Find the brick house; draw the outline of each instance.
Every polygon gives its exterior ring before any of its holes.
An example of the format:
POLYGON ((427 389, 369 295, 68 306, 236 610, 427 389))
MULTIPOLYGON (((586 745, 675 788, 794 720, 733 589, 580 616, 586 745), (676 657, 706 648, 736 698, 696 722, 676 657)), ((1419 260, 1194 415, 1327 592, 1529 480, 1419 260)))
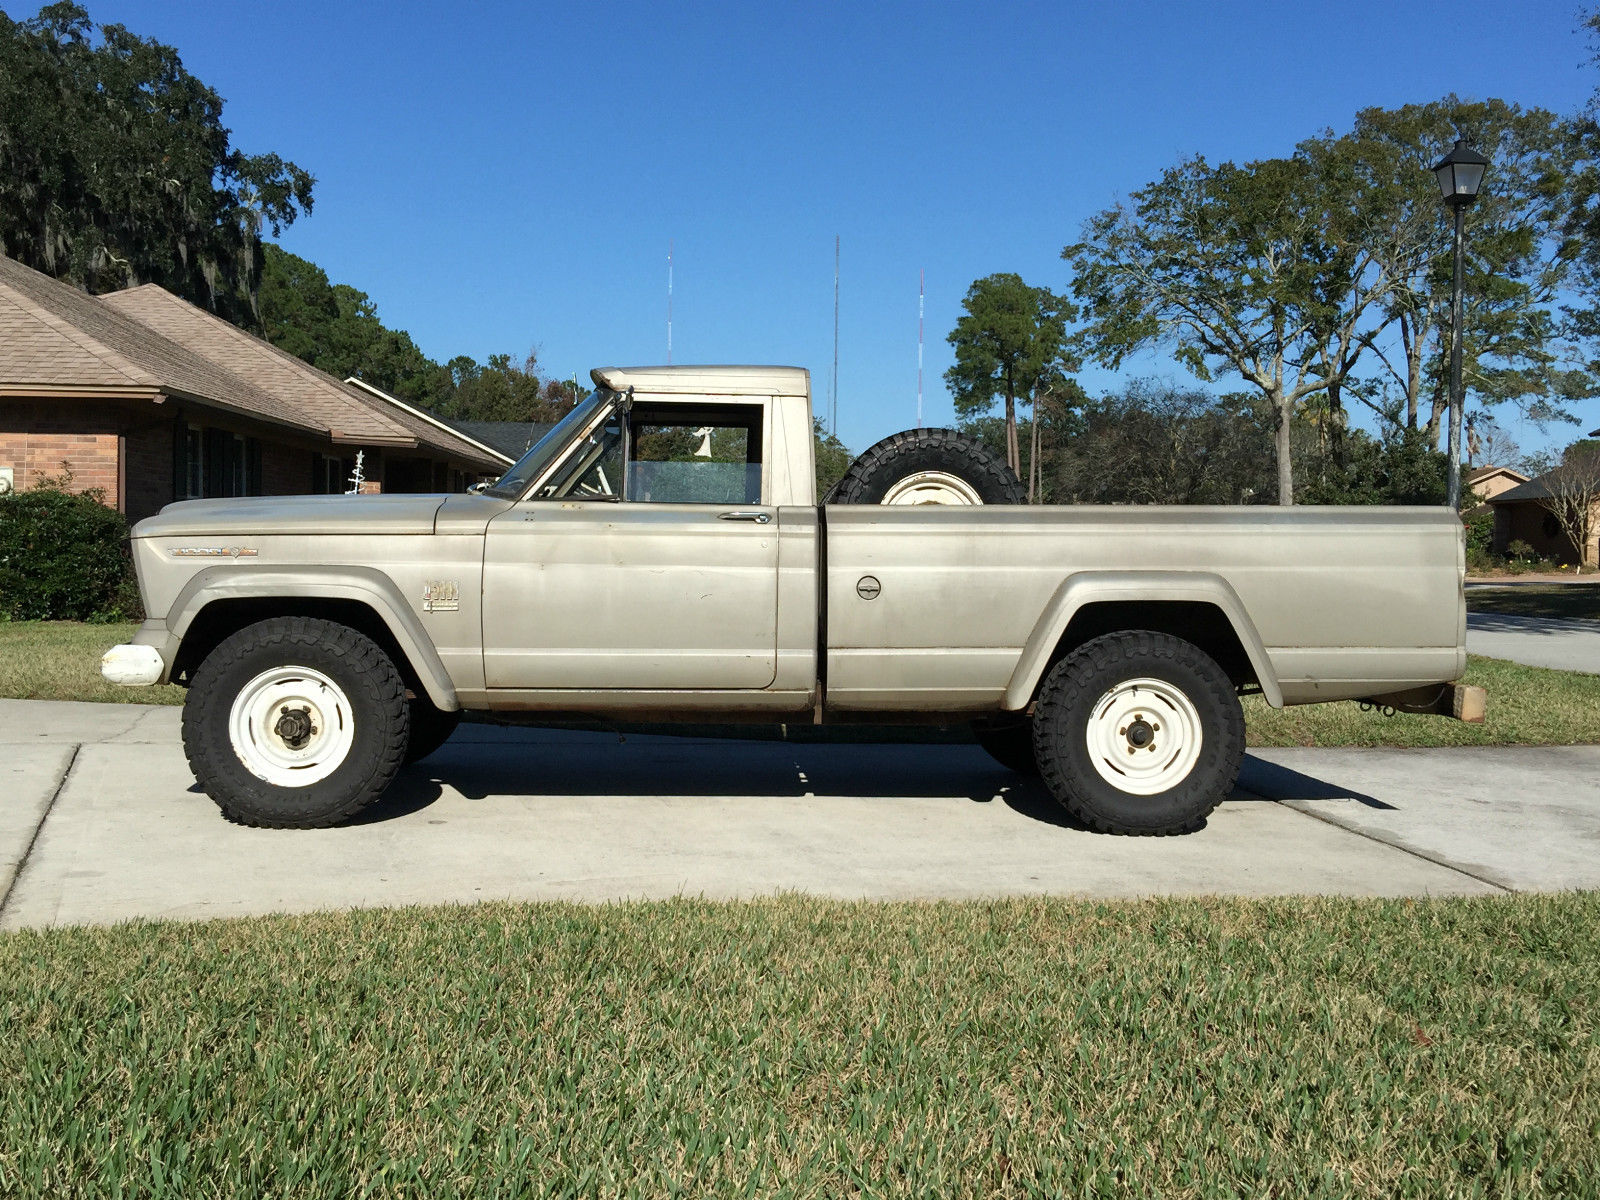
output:
POLYGON ((1513 542, 1524 542, 1540 556, 1564 565, 1578 564, 1591 568, 1600 565, 1600 500, 1591 509, 1590 535, 1580 551, 1545 502, 1552 496, 1552 488, 1559 489, 1563 486, 1559 469, 1496 495, 1487 502, 1494 511, 1493 547, 1497 553, 1506 554, 1513 542))
POLYGON ((414 409, 328 375, 152 284, 95 297, 0 255, 0 488, 28 489, 47 479, 69 477, 73 490, 98 489, 133 521, 176 499, 218 496, 343 492, 360 451, 365 478, 387 492, 456 491, 483 477, 500 475, 510 458, 414 409))

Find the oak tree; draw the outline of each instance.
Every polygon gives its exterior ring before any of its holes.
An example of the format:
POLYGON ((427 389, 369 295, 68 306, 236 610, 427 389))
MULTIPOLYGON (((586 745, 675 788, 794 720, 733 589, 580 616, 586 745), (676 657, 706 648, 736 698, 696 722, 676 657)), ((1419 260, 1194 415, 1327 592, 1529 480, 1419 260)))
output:
POLYGON ((154 282, 241 325, 254 326, 263 230, 277 231, 311 208, 313 179, 307 171, 273 154, 248 155, 234 148, 222 119, 222 97, 187 71, 175 49, 116 25, 94 26, 82 5, 68 2, 47 5, 33 18, 19 23, 0 12, 0 252, 95 293, 154 282))

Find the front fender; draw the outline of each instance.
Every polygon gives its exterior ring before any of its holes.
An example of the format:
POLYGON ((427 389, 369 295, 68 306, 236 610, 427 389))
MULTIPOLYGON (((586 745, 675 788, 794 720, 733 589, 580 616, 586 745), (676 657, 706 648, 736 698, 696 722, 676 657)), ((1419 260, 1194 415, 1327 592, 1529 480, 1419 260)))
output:
POLYGON ((171 654, 164 651, 169 673, 178 647, 200 613, 214 602, 247 599, 346 600, 364 604, 380 617, 411 665, 433 704, 442 711, 454 711, 460 708, 453 684, 429 636, 414 611, 406 604, 392 580, 378 570, 363 567, 308 564, 284 570, 218 565, 198 572, 176 597, 164 620, 171 654))
POLYGON ((1228 582, 1216 574, 1202 572, 1089 571, 1072 574, 1057 588, 1029 637, 1006 690, 1003 707, 1009 710, 1022 710, 1032 698, 1056 648, 1076 613, 1087 604, 1109 602, 1199 602, 1213 605, 1223 613, 1240 642, 1270 706, 1283 707, 1282 692, 1263 643, 1241 600, 1228 582))

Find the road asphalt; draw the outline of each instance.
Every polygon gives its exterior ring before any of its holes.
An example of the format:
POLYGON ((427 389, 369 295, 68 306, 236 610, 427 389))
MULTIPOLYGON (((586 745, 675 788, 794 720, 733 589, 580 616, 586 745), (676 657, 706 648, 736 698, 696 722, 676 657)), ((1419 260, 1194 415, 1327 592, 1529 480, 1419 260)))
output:
POLYGON ((514 898, 594 901, 684 894, 735 898, 791 889, 838 897, 928 898, 1050 893, 1089 896, 1172 894, 1469 894, 1600 886, 1600 748, 1408 750, 1260 750, 1248 756, 1238 790, 1196 835, 1164 839, 1106 838, 1073 826, 1035 781, 1004 771, 975 746, 781 743, 466 726, 437 755, 406 770, 382 802, 348 827, 310 832, 252 830, 229 825, 192 781, 178 741, 176 708, 0 700, 0 928, 109 923, 134 918, 206 918, 321 909, 514 898))
POLYGON ((1466 643, 1469 653, 1508 660, 1535 666, 1600 674, 1600 622, 1469 611, 1466 643))

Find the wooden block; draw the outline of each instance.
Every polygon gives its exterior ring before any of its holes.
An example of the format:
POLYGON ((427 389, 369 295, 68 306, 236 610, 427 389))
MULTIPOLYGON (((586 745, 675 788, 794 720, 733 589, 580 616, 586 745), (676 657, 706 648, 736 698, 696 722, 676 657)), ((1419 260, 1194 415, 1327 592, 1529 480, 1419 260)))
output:
POLYGON ((1452 684, 1451 715, 1466 723, 1484 723, 1486 711, 1486 688, 1460 684, 1452 684))

